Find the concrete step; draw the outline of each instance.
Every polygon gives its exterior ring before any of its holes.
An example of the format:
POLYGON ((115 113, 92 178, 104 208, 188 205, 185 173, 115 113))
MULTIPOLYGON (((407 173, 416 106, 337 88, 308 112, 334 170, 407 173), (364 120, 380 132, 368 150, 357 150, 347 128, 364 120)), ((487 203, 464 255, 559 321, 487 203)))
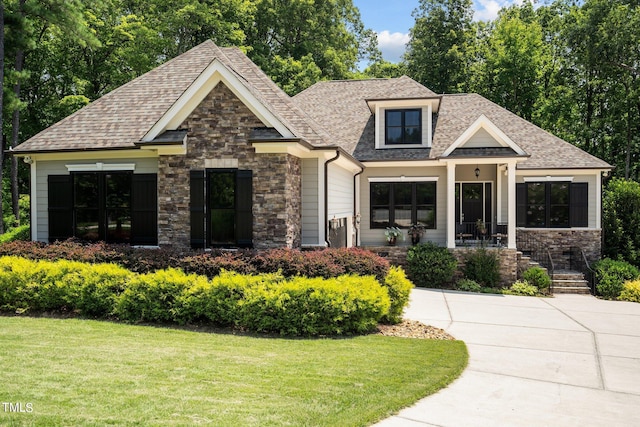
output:
POLYGON ((589 288, 580 286, 578 287, 569 287, 571 286, 563 287, 556 287, 554 286, 553 290, 553 294, 582 294, 586 295, 591 293, 589 288))

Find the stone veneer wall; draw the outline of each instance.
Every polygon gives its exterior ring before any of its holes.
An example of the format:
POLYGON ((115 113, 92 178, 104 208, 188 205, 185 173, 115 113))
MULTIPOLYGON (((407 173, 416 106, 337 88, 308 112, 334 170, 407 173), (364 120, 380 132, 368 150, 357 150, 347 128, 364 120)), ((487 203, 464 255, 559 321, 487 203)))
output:
POLYGON ((247 141, 253 128, 265 126, 223 83, 219 83, 179 127, 189 129, 186 155, 160 156, 158 178, 159 213, 158 217, 159 245, 190 246, 190 217, 189 170, 205 170, 211 164, 230 164, 239 169, 253 171, 253 243, 256 248, 283 247, 299 247, 301 243, 301 160, 288 154, 256 154, 254 149, 247 141))
POLYGON ((566 252, 573 246, 581 247, 590 263, 598 261, 601 257, 602 232, 598 229, 524 229, 518 228, 516 231, 516 241, 518 250, 523 251, 528 250, 528 242, 532 240, 539 242, 548 249, 553 259, 555 269, 569 269, 569 257, 566 252))
MULTIPOLYGON (((496 251, 498 255, 501 280, 500 286, 509 286, 517 280, 518 264, 518 253, 516 249, 500 248, 487 248, 488 251, 496 251)), ((386 258, 392 265, 406 266, 406 257, 409 246, 372 246, 364 248, 386 258)), ((478 248, 463 248, 449 249, 458 261, 458 268, 454 276, 454 280, 462 279, 462 269, 464 265, 464 254, 478 248)))

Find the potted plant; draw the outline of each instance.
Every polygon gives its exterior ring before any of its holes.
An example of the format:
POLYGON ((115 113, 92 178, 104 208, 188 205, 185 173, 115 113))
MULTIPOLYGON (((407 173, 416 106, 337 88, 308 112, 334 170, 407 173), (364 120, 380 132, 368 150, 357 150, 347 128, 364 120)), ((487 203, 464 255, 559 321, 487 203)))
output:
POLYGON ((478 219, 476 222, 476 227, 477 231, 482 237, 484 240, 484 237, 487 231, 485 223, 481 220, 483 219, 478 219))
POLYGON ((420 224, 415 223, 411 225, 407 232, 407 234, 411 237, 411 241, 413 245, 415 245, 419 243, 421 238, 425 231, 424 227, 420 224))
POLYGON ((385 231, 385 235, 387 242, 390 246, 394 246, 396 244, 397 238, 399 235, 400 237, 402 233, 401 230, 397 227, 387 227, 385 231))

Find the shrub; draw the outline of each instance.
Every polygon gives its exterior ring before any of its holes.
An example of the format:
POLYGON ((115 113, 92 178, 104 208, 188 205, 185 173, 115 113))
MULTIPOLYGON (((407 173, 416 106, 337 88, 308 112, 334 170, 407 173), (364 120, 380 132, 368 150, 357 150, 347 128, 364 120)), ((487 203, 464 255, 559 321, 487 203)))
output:
POLYGON ((259 332, 272 332, 284 335, 340 335, 350 333, 362 333, 372 331, 384 315, 388 314, 390 303, 388 294, 373 276, 367 277, 347 275, 329 279, 295 277, 278 284, 266 283, 262 286, 250 287, 239 307, 239 323, 259 332))
POLYGON ((602 208, 602 221, 604 241, 603 247, 604 255, 608 257, 618 257, 635 265, 640 266, 640 234, 636 232, 640 227, 640 183, 634 181, 614 178, 607 185, 603 192, 602 208))
POLYGON ((403 269, 399 267, 391 267, 388 273, 384 279, 383 284, 386 288, 390 299, 390 306, 388 314, 381 319, 382 322, 387 323, 398 323, 402 321, 403 311, 409 300, 410 292, 413 287, 413 283, 408 280, 403 269))
POLYGON ((13 228, 4 234, 0 235, 0 244, 15 241, 25 241, 29 240, 31 236, 30 233, 30 224, 26 224, 13 228))
POLYGON ((523 274, 523 280, 528 283, 536 287, 541 291, 543 291, 549 288, 552 282, 547 272, 544 268, 537 266, 527 269, 523 274))
POLYGON ((461 291, 472 292, 482 292, 482 286, 474 280, 465 278, 463 278, 456 283, 456 289, 461 291))
POLYGON ((441 247, 431 242, 427 242, 413 246, 408 250, 407 257, 407 272, 411 280, 416 286, 423 287, 442 287, 451 281, 454 273, 457 267, 457 261, 447 248, 441 247))
POLYGON ((516 281, 505 293, 516 295, 534 296, 539 292, 537 287, 526 282, 520 281, 516 281))
POLYGON ((607 299, 614 299, 618 297, 622 291, 624 282, 637 279, 640 275, 640 271, 634 266, 624 261, 619 261, 611 259, 604 259, 595 263, 594 268, 596 275, 597 285, 596 287, 598 294, 607 299))
POLYGON ((478 249, 466 251, 463 255, 464 262, 463 273, 465 278, 473 280, 485 287, 495 287, 499 284, 500 278, 500 269, 498 256, 495 251, 491 251, 484 248, 478 248, 478 249))
POLYGON ((636 302, 640 302, 640 280, 634 280, 632 281, 628 281, 624 283, 623 288, 618 299, 624 301, 636 302))
POLYGON ((83 273, 78 302, 77 307, 83 315, 98 318, 105 318, 114 315, 116 305, 118 296, 125 290, 131 277, 133 277, 133 273, 120 266, 113 264, 95 264, 90 268, 86 268, 83 273))
POLYGON ((170 269, 132 276, 126 288, 119 297, 116 306, 116 315, 122 320, 129 322, 184 322, 184 316, 182 310, 183 295, 189 287, 199 283, 203 283, 207 280, 204 276, 190 275, 176 269, 170 269))

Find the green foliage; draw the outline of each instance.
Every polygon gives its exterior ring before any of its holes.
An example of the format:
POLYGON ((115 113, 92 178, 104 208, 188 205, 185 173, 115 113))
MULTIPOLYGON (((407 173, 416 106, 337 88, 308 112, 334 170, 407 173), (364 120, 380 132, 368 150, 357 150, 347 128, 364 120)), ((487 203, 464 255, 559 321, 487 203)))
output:
POLYGON ((640 184, 636 182, 613 178, 607 185, 603 193, 603 210, 602 214, 604 239, 603 252, 606 257, 624 260, 640 267, 640 233, 636 232, 640 227, 640 184))
POLYGON ((525 281, 517 281, 507 290, 503 293, 505 293, 513 295, 534 296, 538 294, 538 288, 535 286, 530 284, 525 281))
POLYGON ((447 248, 441 247, 431 242, 427 242, 413 246, 408 250, 407 257, 407 272, 410 279, 416 286, 423 287, 433 287, 437 288, 442 287, 450 282, 457 267, 457 261, 447 248))
POLYGON ((455 286, 457 290, 469 292, 482 292, 482 287, 479 283, 474 280, 466 278, 464 278, 457 281, 455 286))
POLYGON ((624 283, 623 288, 618 299, 622 301, 636 302, 640 304, 640 280, 631 280, 633 281, 628 281, 624 283))
POLYGON ((126 322, 185 323, 203 322, 223 326, 235 326, 253 331, 306 336, 351 334, 371 331, 382 320, 396 321, 406 304, 411 286, 400 269, 392 269, 383 287, 373 276, 344 275, 329 279, 300 277, 286 278, 279 273, 247 275, 224 271, 212 280, 202 276, 171 269, 142 274, 133 273, 113 264, 90 264, 67 260, 49 261, 37 261, 14 257, 0 257, 0 310, 21 313, 27 311, 75 312, 85 316, 100 318, 117 318, 126 322))
POLYGON ((543 291, 549 288, 552 282, 547 272, 544 268, 537 266, 527 269, 523 274, 523 281, 528 283, 534 286, 541 291, 543 291))
POLYGON ((499 259, 496 251, 488 250, 485 248, 478 248, 478 249, 466 251, 463 256, 464 262, 463 273, 465 278, 473 280, 485 287, 494 287, 498 285, 500 280, 500 272, 499 259))
POLYGON ((624 282, 638 279, 640 272, 637 267, 626 262, 607 258, 595 263, 594 268, 597 282, 596 289, 599 295, 608 299, 614 299, 618 297, 622 291, 624 282))
POLYGON ((0 245, 8 242, 17 241, 27 241, 31 238, 30 229, 30 224, 25 224, 11 229, 7 232, 1 235, 0 236, 0 245))
POLYGON ((387 291, 390 298, 390 307, 387 315, 382 318, 383 323, 398 323, 402 321, 403 310, 409 302, 410 292, 414 285, 408 280, 404 271, 402 268, 396 266, 391 267, 382 284, 383 284, 387 291))

